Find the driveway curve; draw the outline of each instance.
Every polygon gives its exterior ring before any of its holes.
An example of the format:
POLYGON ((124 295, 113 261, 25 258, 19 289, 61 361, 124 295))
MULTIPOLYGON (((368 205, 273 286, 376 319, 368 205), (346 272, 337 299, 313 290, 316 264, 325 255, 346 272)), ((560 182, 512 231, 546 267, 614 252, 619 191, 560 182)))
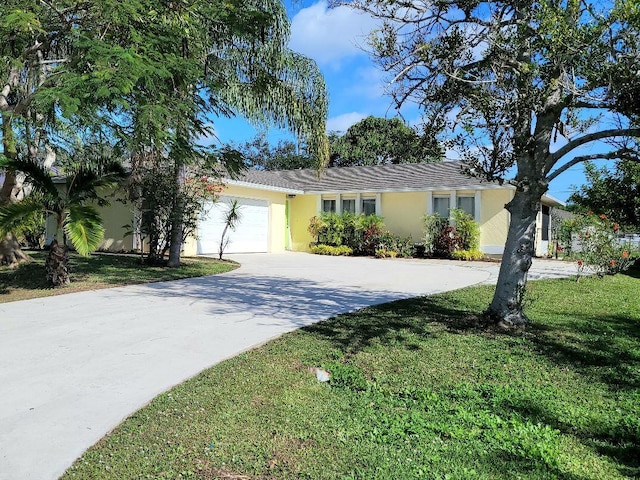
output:
POLYGON ((215 276, 70 294, 4 304, 0 304, 0 479, 53 479, 59 477, 82 453, 130 414, 143 406, 160 393, 213 365, 282 334, 338 314, 366 306, 419 295, 431 294, 491 281, 492 269, 448 262, 396 261, 346 257, 323 257, 299 253, 232 256, 243 265, 233 272, 215 276))

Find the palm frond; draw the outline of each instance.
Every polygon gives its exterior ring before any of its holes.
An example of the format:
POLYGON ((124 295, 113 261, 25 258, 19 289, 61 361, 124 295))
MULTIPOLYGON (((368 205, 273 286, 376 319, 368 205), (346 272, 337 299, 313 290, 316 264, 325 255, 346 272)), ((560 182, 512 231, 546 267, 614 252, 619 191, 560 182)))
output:
POLYGON ((114 161, 102 166, 98 171, 89 167, 80 167, 74 175, 68 177, 67 184, 69 197, 75 202, 81 202, 89 200, 96 200, 99 198, 98 189, 102 187, 115 187, 126 178, 126 172, 120 163, 114 161))
POLYGON ((44 211, 43 204, 39 198, 35 197, 28 197, 28 198, 19 202, 7 205, 0 208, 0 233, 4 234, 15 231, 21 226, 31 221, 40 213, 44 211))
POLYGON ((73 204, 69 206, 68 213, 64 226, 65 232, 76 250, 80 255, 85 256, 94 251, 100 246, 104 235, 104 228, 102 224, 102 220, 98 212, 94 207, 85 205, 73 204))
POLYGON ((8 159, 1 164, 5 168, 22 172, 26 175, 26 179, 32 186, 35 192, 40 192, 53 198, 58 197, 59 193, 52 176, 48 170, 32 160, 24 159, 8 159))

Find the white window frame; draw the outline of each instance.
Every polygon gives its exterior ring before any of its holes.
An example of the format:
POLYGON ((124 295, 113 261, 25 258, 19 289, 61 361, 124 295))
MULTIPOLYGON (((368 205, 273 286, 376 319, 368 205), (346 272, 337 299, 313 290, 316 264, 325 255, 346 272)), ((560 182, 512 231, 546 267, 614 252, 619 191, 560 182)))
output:
POLYGON ((378 215, 379 209, 379 202, 377 196, 369 195, 362 195, 360 200, 361 206, 361 213, 365 215, 367 214, 365 211, 364 204, 365 206, 365 201, 369 202, 373 199, 374 205, 374 211, 371 213, 378 215))
POLYGON ((456 208, 461 209, 460 204, 460 200, 464 198, 465 199, 471 199, 472 201, 473 206, 473 210, 471 213, 467 212, 466 213, 470 214, 475 220, 476 216, 476 212, 477 208, 476 203, 476 196, 473 194, 461 194, 456 197, 456 208))
POLYGON ((320 201, 320 211, 323 213, 337 213, 337 206, 338 208, 337 199, 334 197, 322 197, 320 201), (325 202, 333 202, 333 210, 325 210, 325 202))
POLYGON ((442 194, 444 195, 433 195, 432 204, 432 213, 439 213, 442 218, 449 218, 450 213, 451 209, 451 199, 450 195, 446 195, 442 194), (448 202, 448 211, 446 215, 442 215, 441 213, 436 210, 436 206, 437 200, 441 200, 440 199, 449 201, 448 202))
POLYGON ((350 212, 355 214, 357 210, 357 199, 354 197, 347 196, 347 197, 342 196, 340 201, 341 203, 341 210, 342 212, 346 211, 344 208, 344 201, 353 202, 353 210, 350 212))

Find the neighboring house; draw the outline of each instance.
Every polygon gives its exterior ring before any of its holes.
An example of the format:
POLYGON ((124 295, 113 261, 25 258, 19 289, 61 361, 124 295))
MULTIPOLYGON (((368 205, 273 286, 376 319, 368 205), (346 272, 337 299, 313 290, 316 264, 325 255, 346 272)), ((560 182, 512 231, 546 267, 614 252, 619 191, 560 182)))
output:
MULTIPOLYGON (((218 202, 207 205, 199 223, 197 237, 186 241, 184 248, 184 255, 217 254, 224 225, 223 218, 229 202, 235 199, 241 204, 241 218, 236 230, 232 231, 225 253, 282 252, 286 250, 307 251, 313 239, 307 229, 311 218, 323 211, 376 214, 384 218, 385 225, 391 231, 404 237, 409 236, 418 244, 423 238, 423 215, 435 212, 447 217, 451 207, 462 208, 473 216, 480 225, 482 251, 488 254, 502 254, 509 226, 509 214, 504 207, 513 197, 514 187, 481 181, 476 178, 470 178, 461 172, 461 161, 426 164, 410 164, 331 168, 325 169, 320 175, 313 169, 282 171, 249 171, 239 179, 225 181, 226 186, 218 202)), ((115 202, 103 214, 106 232, 103 248, 109 250, 131 250, 139 247, 131 236, 123 239, 123 225, 131 223, 132 213, 131 208, 115 202)), ((563 204, 549 196, 544 196, 536 230, 536 255, 546 255, 550 236, 550 213, 552 208, 563 204)))

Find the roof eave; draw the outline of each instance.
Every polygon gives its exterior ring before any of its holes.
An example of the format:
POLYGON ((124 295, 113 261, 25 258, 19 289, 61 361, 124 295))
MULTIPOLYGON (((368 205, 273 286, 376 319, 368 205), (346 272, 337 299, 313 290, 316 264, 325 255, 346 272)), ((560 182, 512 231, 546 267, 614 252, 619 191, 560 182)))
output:
POLYGON ((464 190, 489 190, 509 188, 510 189, 515 187, 508 185, 502 185, 493 184, 479 185, 454 186, 447 186, 445 185, 429 187, 401 188, 375 189, 347 190, 305 190, 303 194, 333 194, 356 193, 393 193, 414 192, 437 191, 464 190))
POLYGON ((224 179, 223 182, 226 185, 231 185, 241 187, 252 188, 257 189, 284 193, 289 194, 302 194, 306 192, 298 189, 268 185, 258 183, 243 181, 228 179, 224 179))
POLYGON ((544 194, 541 200, 545 205, 550 206, 566 206, 566 203, 550 195, 546 194, 544 194))

